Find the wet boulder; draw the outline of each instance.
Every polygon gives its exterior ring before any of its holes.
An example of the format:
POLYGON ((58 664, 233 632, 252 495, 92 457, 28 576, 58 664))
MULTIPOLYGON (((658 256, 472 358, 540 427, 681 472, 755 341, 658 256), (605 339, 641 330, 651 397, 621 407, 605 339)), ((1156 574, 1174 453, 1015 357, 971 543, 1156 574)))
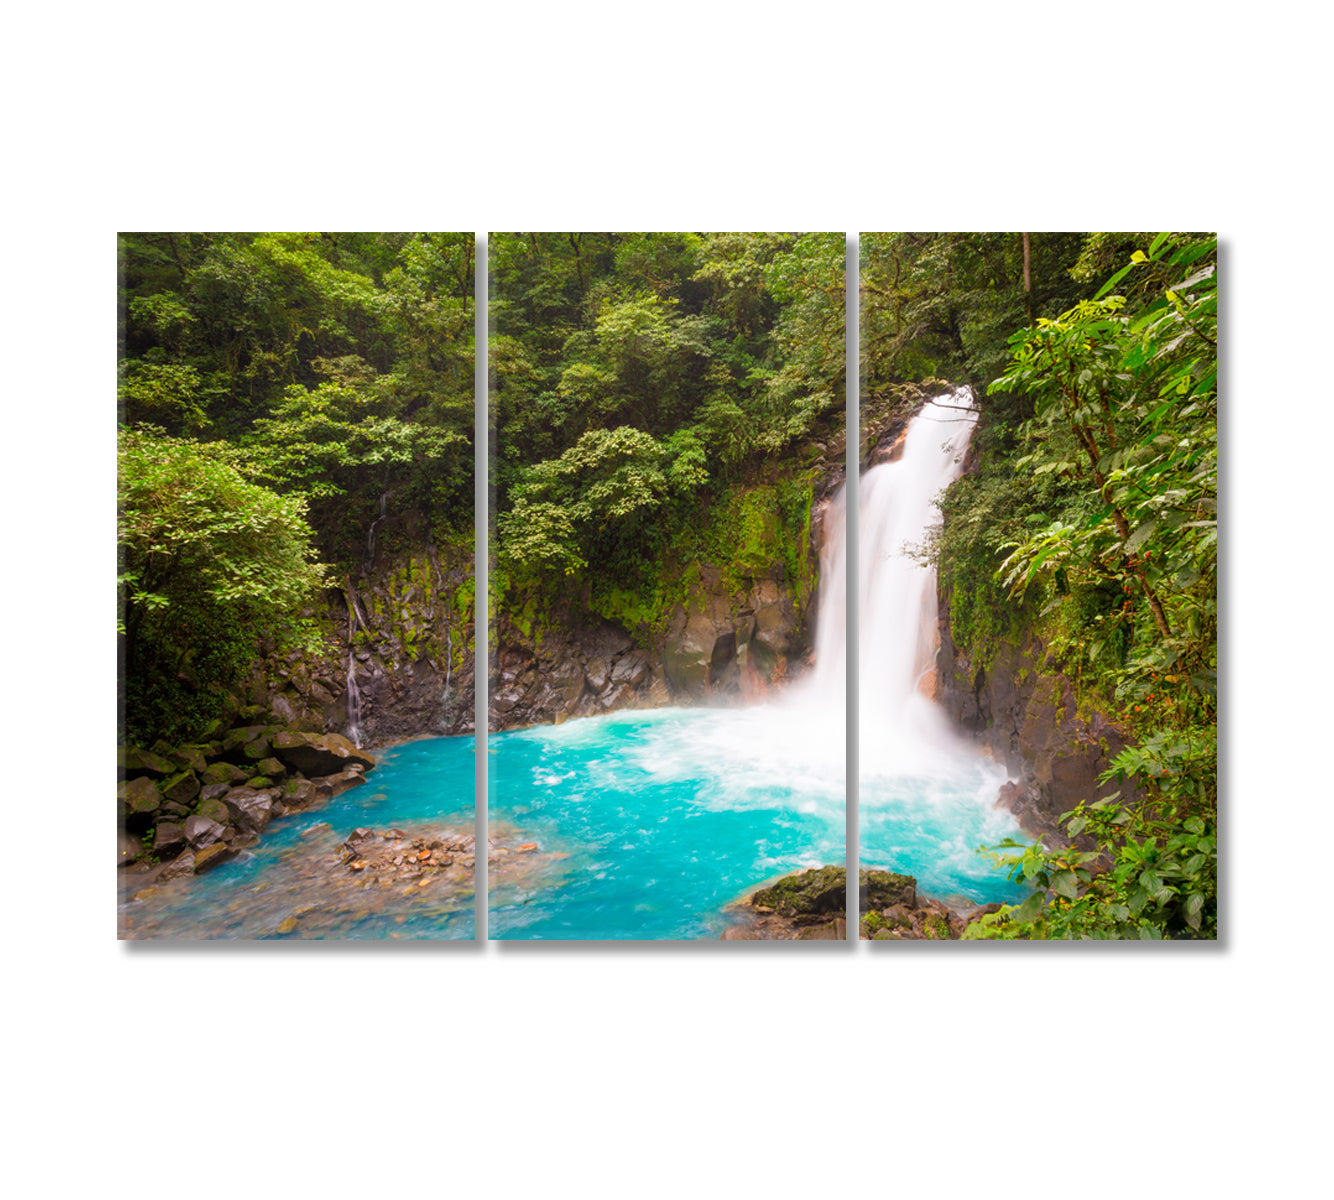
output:
POLYGON ((225 804, 237 829, 244 833, 262 833, 274 816, 275 793, 270 790, 256 790, 248 787, 234 788, 222 799, 225 804))
POLYGON ((193 852, 186 850, 165 866, 157 875, 157 882, 166 882, 181 877, 194 875, 195 869, 195 856, 193 852))
POLYGON ((347 738, 339 734, 312 734, 285 730, 274 737, 272 743, 273 754, 289 769, 311 777, 336 775, 357 764, 364 770, 371 770, 377 764, 374 756, 358 748, 347 738))
POLYGON ((216 842, 194 851, 194 871, 197 875, 235 857, 239 850, 223 842, 216 842))
POLYGON ((356 765, 336 774, 314 778, 308 782, 314 784, 316 799, 329 799, 364 783, 365 778, 360 766, 356 765))
POLYGON ((310 803, 317 798, 317 787, 310 781, 300 777, 287 780, 284 784, 282 790, 282 798, 288 808, 298 808, 310 803))
POLYGON ((225 826, 208 818, 197 814, 186 819, 183 828, 184 835, 190 846, 196 849, 207 846, 222 840, 225 833, 225 826))

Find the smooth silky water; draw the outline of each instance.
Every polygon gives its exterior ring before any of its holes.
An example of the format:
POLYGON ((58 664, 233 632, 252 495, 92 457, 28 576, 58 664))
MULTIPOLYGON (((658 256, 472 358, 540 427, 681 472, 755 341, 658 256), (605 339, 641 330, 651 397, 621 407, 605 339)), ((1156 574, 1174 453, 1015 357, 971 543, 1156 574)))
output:
MULTIPOLYGON (((942 898, 972 902, 1015 901, 1027 894, 976 849, 1006 839, 1026 840, 1013 815, 994 806, 1007 772, 962 739, 929 697, 935 686, 938 642, 936 575, 922 554, 942 518, 936 498, 958 475, 977 416, 969 388, 928 403, 908 426, 893 460, 868 470, 861 478, 859 545, 860 676, 859 681, 859 843, 861 864, 916 876, 920 890, 942 898)), ((833 553, 840 561, 846 550, 838 545, 833 553)))
POLYGON ((261 939, 279 937, 306 939, 471 939, 474 935, 474 871, 461 860, 471 857, 471 847, 423 887, 406 880, 381 889, 348 868, 339 855, 341 845, 357 827, 401 831, 405 846, 414 837, 472 838, 474 823, 474 739, 470 736, 416 741, 376 752, 379 764, 367 777, 367 782, 318 808, 273 821, 258 845, 201 876, 172 881, 148 890, 121 871, 122 902, 119 909, 122 937, 165 939, 261 939), (148 892, 141 900, 132 899, 135 891, 148 892))

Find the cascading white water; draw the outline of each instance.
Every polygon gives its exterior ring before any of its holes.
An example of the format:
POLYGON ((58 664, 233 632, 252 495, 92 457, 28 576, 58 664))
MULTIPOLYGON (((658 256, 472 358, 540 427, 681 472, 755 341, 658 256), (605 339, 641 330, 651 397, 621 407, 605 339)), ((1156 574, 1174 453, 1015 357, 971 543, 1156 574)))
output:
POLYGON ((387 514, 387 502, 388 494, 387 490, 382 492, 379 503, 379 515, 370 527, 368 534, 367 545, 363 560, 363 570, 369 571, 374 565, 377 527, 385 518, 387 514))
POLYGON ((355 674, 356 661, 354 635, 358 622, 365 630, 365 622, 358 605, 357 596, 348 581, 348 627, 347 638, 348 644, 346 682, 347 735, 357 748, 362 747, 362 701, 355 674))
POLYGON ((362 744, 361 711, 362 707, 361 698, 355 675, 355 654, 349 647, 346 680, 346 692, 348 727, 348 736, 357 748, 361 748, 362 744))
POLYGON ((447 727, 449 719, 449 698, 452 669, 452 630, 448 623, 448 618, 446 618, 446 626, 447 644, 445 660, 446 671, 442 704, 442 723, 447 727))
POLYGON ((865 770, 889 769, 898 772, 919 768, 944 753, 956 754, 960 745, 939 708, 930 700, 938 638, 936 573, 922 552, 942 518, 936 498, 961 473, 963 457, 977 420, 971 390, 964 387, 944 398, 929 402, 909 424, 893 460, 868 470, 861 479, 859 600, 861 656, 859 681, 860 759, 865 770))

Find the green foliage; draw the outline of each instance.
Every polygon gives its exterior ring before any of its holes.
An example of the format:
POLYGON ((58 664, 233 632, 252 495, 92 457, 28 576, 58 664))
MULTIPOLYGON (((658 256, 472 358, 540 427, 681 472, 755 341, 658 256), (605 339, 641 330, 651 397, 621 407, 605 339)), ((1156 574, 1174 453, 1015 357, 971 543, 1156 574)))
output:
POLYGON ((1136 739, 1104 777, 1123 783, 1118 796, 1079 806, 1063 818, 1069 836, 1094 840, 1096 851, 1029 849, 1008 860, 1015 874, 1039 889, 1007 918, 1033 937, 1216 937, 1216 711, 1217 447, 1215 242, 1199 235, 1159 234, 1108 280, 1096 296, 1013 336, 1011 363, 992 389, 1031 397, 1034 413, 1023 429, 1027 452, 1015 464, 1027 479, 1070 479, 1078 488, 1045 522, 1005 543, 1008 555, 995 575, 1011 597, 1043 599, 1050 648, 1102 695, 1136 739), (1122 282, 1128 295, 1111 293, 1122 282))
MULTIPOLYGON (((732 497, 793 475, 792 448, 807 437, 842 425, 844 240, 841 234, 497 234, 492 236, 492 382, 498 543, 502 562, 520 574, 535 571, 555 590, 572 576, 587 577, 600 609, 641 626, 658 623, 663 613, 662 565, 696 561, 732 497)), ((785 550, 760 537, 752 515, 737 539, 724 542, 725 562, 768 556, 763 567, 786 560, 794 576, 802 570, 802 549, 785 550)), ((793 533, 805 528, 799 513, 793 533)))
MULTIPOLYGON (((1171 745, 1142 746, 1119 757, 1113 773, 1157 783, 1153 800, 1123 803, 1114 797, 1079 806, 1061 818, 1068 834, 1091 837, 1102 848, 1094 851, 1049 850, 1040 845, 1026 847, 1020 854, 993 857, 1011 870, 1011 877, 1036 889, 1028 900, 1007 913, 1007 936, 1061 939, 1143 939, 1215 938, 1217 934, 1217 832, 1212 806, 1200 804, 1201 776, 1214 768, 1212 747, 1178 741, 1171 745)), ((1004 843, 996 849, 1012 848, 1015 843, 1004 843)))
POLYGON ((869 233, 861 236, 861 341, 865 390, 876 396, 895 382, 936 376, 970 384, 979 392, 1000 372, 1008 356, 1009 333, 1041 314, 1059 311, 1080 295, 1080 285, 1066 269, 1082 245, 1079 233, 869 233), (1029 249, 1029 287, 1025 289, 1024 241, 1029 249))
POLYGON ((126 729, 145 744, 154 736, 178 737, 194 732, 222 706, 223 694, 252 662, 259 636, 293 644, 310 632, 299 616, 300 607, 322 583, 323 569, 313 562, 302 500, 281 496, 248 482, 210 448, 145 429, 122 430, 119 437, 118 591, 126 729))
POLYGON ((233 234, 124 234, 120 240, 120 403, 123 423, 151 422, 174 436, 187 435, 232 446, 230 462, 258 483, 310 500, 309 518, 327 556, 346 563, 354 561, 386 490, 398 511, 422 510, 435 525, 469 527, 472 504, 473 350, 471 302, 474 242, 470 234, 241 233, 233 234))
POLYGON ((1127 310, 1124 297, 1112 295, 1082 303, 1060 317, 1015 336, 1012 367, 994 386, 1029 393, 1036 398, 1035 416, 1025 429, 1032 449, 1017 465, 1038 476, 1060 472, 1082 479, 1088 503, 1011 545, 1002 578, 1013 594, 1021 594, 1040 580, 1121 589, 1125 598, 1119 609, 1100 618, 1107 635, 1090 639, 1089 656, 1095 663, 1114 639, 1130 639, 1134 648, 1123 665, 1114 655, 1106 661, 1119 699, 1132 704, 1153 693, 1174 694, 1174 724, 1212 723, 1216 699, 1217 451, 1215 247, 1211 241, 1179 243, 1165 234, 1108 283, 1143 265, 1175 274, 1169 287, 1138 310, 1127 310))

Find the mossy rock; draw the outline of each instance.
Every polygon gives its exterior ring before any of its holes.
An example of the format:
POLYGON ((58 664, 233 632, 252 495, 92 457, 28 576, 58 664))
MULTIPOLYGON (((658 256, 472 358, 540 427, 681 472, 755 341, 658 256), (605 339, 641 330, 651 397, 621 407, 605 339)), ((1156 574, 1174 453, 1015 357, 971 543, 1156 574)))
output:
POLYGON ((175 773, 177 769, 171 760, 154 752, 134 747, 124 747, 118 753, 118 767, 122 774, 128 778, 147 776, 156 779, 163 779, 175 773))
POLYGON ((770 887, 758 890, 751 898, 752 905, 767 907, 785 916, 821 913, 843 912, 846 908, 846 872, 844 868, 827 866, 812 869, 783 878, 770 887))
POLYGON ((200 782, 193 771, 183 771, 165 780, 161 785, 161 793, 165 799, 181 804, 187 804, 200 794, 201 788, 200 782))
POLYGON ((200 803, 195 810, 197 814, 217 823, 224 825, 231 821, 231 814, 227 807, 220 798, 211 798, 200 803))
POLYGON ((232 764, 220 761, 211 764, 203 771, 201 779, 204 785, 217 784, 233 785, 245 779, 246 773, 243 769, 232 764))
POLYGON ((207 758, 206 753, 209 747, 202 745, 184 745, 175 749, 169 757, 177 764, 178 769, 199 772, 205 771, 207 764, 207 758))
POLYGON ((141 776, 121 784, 118 789, 118 798, 131 814, 144 814, 156 811, 162 804, 162 795, 157 783, 148 777, 141 776))
POLYGON ((915 878, 879 869, 864 869, 859 872, 859 889, 860 909, 864 912, 878 911, 900 905, 911 909, 917 906, 915 878))
POLYGON ((923 934, 926 940, 949 940, 950 936, 948 922, 944 915, 937 913, 930 913, 923 922, 923 934))
POLYGON ((275 757, 270 756, 259 761, 256 765, 256 769, 263 775, 271 779, 281 779, 286 773, 286 769, 283 763, 275 757))

